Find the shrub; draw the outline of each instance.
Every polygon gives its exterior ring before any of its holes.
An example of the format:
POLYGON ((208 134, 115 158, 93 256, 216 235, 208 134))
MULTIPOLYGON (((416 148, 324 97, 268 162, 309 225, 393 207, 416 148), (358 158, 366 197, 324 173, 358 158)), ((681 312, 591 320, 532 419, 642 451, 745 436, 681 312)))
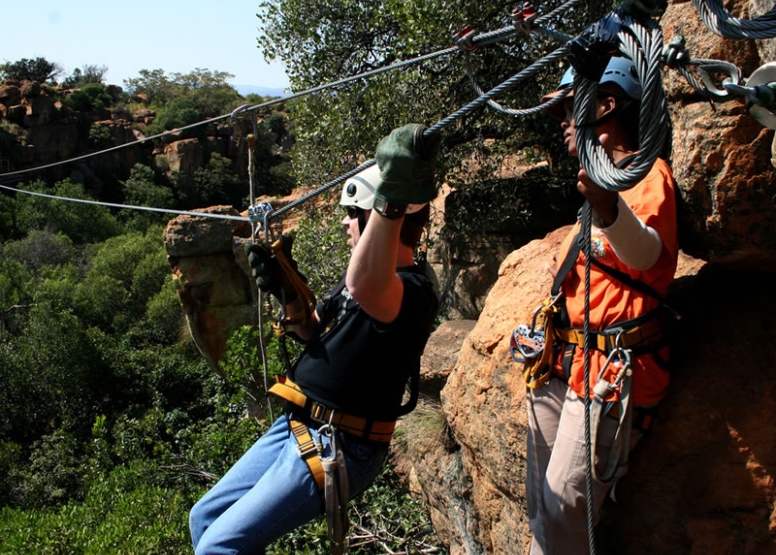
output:
POLYGON ((73 91, 67 98, 66 102, 68 106, 77 111, 84 112, 91 112, 104 109, 110 107, 112 100, 111 96, 107 93, 104 86, 100 83, 91 83, 73 91))

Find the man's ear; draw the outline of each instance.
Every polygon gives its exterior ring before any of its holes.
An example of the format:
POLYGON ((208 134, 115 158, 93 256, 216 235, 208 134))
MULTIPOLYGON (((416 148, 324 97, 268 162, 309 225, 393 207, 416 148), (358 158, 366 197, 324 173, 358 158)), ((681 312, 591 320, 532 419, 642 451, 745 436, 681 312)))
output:
POLYGON ((599 99, 599 110, 598 119, 614 111, 617 105, 618 100, 613 96, 606 96, 599 99))

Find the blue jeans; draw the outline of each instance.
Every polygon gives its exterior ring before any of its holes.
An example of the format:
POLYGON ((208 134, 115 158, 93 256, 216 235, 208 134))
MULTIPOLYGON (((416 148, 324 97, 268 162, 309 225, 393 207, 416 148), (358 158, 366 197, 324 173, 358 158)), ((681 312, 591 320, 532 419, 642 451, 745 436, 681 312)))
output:
MULTIPOLYGON (((313 477, 305 461, 299 457, 295 449, 298 443, 290 431, 287 417, 283 414, 271 427, 222 478, 219 482, 198 501, 190 512, 189 525, 196 555, 263 554, 270 543, 324 513, 323 504, 313 477)), ((388 444, 364 442, 339 434, 337 441, 344 454, 348 472, 351 499, 363 492, 374 480, 379 472, 388 450, 388 444)), ((329 437, 322 436, 325 457, 331 455, 329 437)), ((319 435, 314 427, 309 430, 314 439, 319 435)))

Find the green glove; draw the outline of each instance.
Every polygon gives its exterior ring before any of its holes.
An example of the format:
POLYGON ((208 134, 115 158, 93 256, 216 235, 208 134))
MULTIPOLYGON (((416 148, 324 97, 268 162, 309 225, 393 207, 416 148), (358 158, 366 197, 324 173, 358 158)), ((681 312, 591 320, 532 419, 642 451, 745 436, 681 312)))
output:
POLYGON ((409 124, 394 130, 377 145, 375 158, 380 171, 381 182, 374 193, 376 198, 392 204, 420 204, 428 202, 436 197, 437 191, 434 180, 434 172, 440 139, 439 133, 435 133, 430 137, 424 137, 425 127, 419 124, 409 124))

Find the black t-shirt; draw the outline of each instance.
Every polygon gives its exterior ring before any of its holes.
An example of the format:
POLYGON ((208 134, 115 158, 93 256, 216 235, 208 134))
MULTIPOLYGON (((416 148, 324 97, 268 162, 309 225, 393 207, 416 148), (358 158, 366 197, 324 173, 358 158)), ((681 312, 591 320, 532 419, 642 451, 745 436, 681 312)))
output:
POLYGON ((429 279, 414 266, 396 271, 405 286, 400 313, 392 323, 386 325, 371 318, 352 297, 346 287, 344 278, 316 308, 321 320, 316 335, 309 341, 291 373, 291 377, 307 396, 331 408, 349 414, 387 421, 396 419, 408 378, 419 370, 420 358, 430 333, 438 306, 438 301, 429 279))

